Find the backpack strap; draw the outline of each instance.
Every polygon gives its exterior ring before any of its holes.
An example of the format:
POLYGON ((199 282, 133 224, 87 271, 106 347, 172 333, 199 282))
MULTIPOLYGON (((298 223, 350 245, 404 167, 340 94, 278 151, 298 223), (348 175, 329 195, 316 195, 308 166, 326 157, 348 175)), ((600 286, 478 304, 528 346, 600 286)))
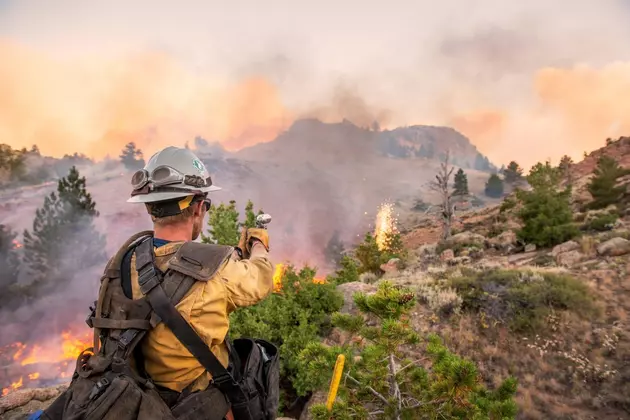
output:
MULTIPOLYGON (((153 231, 142 231, 132 236, 125 242, 114 256, 109 261, 104 270, 101 280, 101 284, 97 301, 93 312, 94 316, 94 320, 101 318, 106 293, 110 280, 117 278, 121 276, 121 271, 120 269, 122 260, 128 249, 142 239, 153 236, 153 231)), ((100 342, 100 328, 94 325, 93 348, 94 353, 97 354, 99 350, 100 342)))
MULTIPOLYGON (((182 316, 167 296, 162 285, 162 274, 155 266, 153 249, 149 241, 145 241, 136 248, 136 268, 139 274, 139 282, 142 293, 146 296, 151 306, 159 318, 165 323, 178 339, 212 376, 214 384, 226 395, 235 396, 246 399, 239 385, 228 371, 220 362, 201 338, 182 316)), ((187 247, 189 252, 185 249, 179 249, 179 260, 175 258, 175 263, 170 265, 172 269, 185 269, 188 275, 199 281, 208 281, 216 272, 224 260, 230 256, 233 250, 231 247, 215 247, 218 254, 224 254, 224 258, 213 269, 203 265, 201 260, 207 261, 210 257, 199 252, 201 244, 190 243, 183 244, 182 248, 187 247)), ((220 260, 219 256, 213 256, 212 261, 220 260)), ((204 246, 207 253, 209 246, 204 246)))

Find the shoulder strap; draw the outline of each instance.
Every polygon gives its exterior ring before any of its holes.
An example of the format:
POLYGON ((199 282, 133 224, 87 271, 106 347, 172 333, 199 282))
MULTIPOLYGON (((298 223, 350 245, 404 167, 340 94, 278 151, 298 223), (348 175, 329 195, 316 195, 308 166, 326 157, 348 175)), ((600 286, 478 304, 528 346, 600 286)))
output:
POLYGON ((227 395, 239 395, 244 398, 243 392, 232 376, 219 361, 206 344, 182 316, 168 298, 161 285, 162 275, 160 271, 155 268, 154 257, 151 241, 144 241, 136 248, 136 268, 139 274, 139 284, 142 292, 155 312, 193 356, 202 364, 206 370, 212 374, 213 381, 222 392, 227 395))
MULTIPOLYGON (((94 310, 94 318, 97 319, 101 318, 104 300, 107 289, 110 280, 120 277, 121 273, 121 263, 123 258, 130 246, 137 243, 140 240, 144 238, 153 236, 153 231, 143 231, 133 235, 124 243, 113 257, 109 261, 104 270, 101 282, 98 298, 94 310)), ((93 342, 93 349, 95 353, 98 353, 100 345, 100 330, 98 327, 94 327, 93 342)))

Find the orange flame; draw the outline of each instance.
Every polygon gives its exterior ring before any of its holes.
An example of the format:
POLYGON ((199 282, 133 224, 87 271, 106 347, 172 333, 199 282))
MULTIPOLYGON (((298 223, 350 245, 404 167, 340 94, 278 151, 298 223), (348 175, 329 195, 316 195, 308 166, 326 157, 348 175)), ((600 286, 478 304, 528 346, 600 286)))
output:
POLYGON ((14 249, 18 249, 23 247, 23 244, 22 244, 16 240, 13 240, 12 243, 13 243, 13 247, 14 249))
POLYGON ((36 373, 29 374, 28 376, 30 380, 34 380, 39 378, 40 374, 39 372, 34 372, 36 373))
POLYGON ((286 268, 284 264, 280 263, 275 265, 275 271, 273 276, 274 292, 280 292, 282 289, 282 279, 286 270, 286 268))
POLYGON ((23 377, 20 377, 20 379, 18 381, 11 384, 10 387, 4 388, 2 390, 2 396, 6 396, 8 393, 16 390, 23 386, 23 377))
MULTIPOLYGON (((275 267, 275 271, 273 276, 274 292, 279 293, 282 289, 282 280, 286 271, 286 266, 282 263, 278 263, 275 267)), ((325 278, 316 277, 311 281, 315 284, 325 284, 326 282, 325 278)))
POLYGON ((376 217, 376 223, 374 235, 379 249, 382 250, 387 246, 387 239, 388 235, 397 233, 396 223, 396 219, 393 214, 394 205, 391 203, 382 203, 376 217))

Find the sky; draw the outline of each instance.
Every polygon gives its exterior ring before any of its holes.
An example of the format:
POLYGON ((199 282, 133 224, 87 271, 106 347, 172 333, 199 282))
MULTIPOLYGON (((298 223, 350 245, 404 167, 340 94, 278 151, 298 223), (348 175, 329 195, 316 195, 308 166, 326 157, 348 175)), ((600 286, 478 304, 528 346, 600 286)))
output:
POLYGON ((414 0, 328 0, 136 1, 0 0, 0 141, 19 148, 38 144, 43 153, 59 156, 76 151, 97 158, 116 155, 127 141, 136 141, 148 154, 168 144, 181 145, 199 135, 234 150, 262 141, 269 141, 299 117, 317 117, 330 122, 346 118, 364 126, 377 119, 384 128, 417 124, 446 125, 458 129, 498 165, 516 160, 526 167, 546 158, 556 162, 566 153, 579 160, 583 152, 603 146, 606 138, 630 134, 630 2, 617 0, 574 0, 511 2, 496 0, 414 0))

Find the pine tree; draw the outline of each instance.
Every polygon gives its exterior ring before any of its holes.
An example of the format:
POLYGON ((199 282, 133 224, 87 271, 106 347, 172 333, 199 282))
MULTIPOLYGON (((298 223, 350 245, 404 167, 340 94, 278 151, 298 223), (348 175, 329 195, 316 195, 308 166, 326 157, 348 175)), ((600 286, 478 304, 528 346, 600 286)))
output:
POLYGON ((240 232, 239 213, 236 209, 236 202, 233 200, 226 205, 222 203, 218 206, 212 204, 209 211, 208 230, 209 236, 202 235, 202 242, 207 243, 212 243, 222 245, 237 246, 240 238, 240 232))
POLYGON ((461 199, 469 195, 468 185, 468 181, 467 176, 461 167, 456 173, 454 179, 454 190, 453 195, 461 199))
POLYGON ((483 419, 515 419, 517 408, 514 398, 518 382, 511 377, 502 382, 495 391, 486 389, 479 377, 477 366, 471 361, 459 357, 448 350, 437 335, 431 334, 424 352, 432 362, 431 370, 425 369, 421 361, 408 358, 409 349, 413 349, 414 359, 419 350, 420 337, 412 328, 409 322, 409 315, 416 303, 415 295, 411 290, 386 281, 380 283, 377 292, 370 296, 360 293, 355 294, 354 301, 360 311, 360 315, 337 314, 333 315, 333 324, 350 335, 341 346, 328 347, 316 342, 310 343, 299 355, 300 368, 296 382, 305 388, 323 389, 330 383, 330 374, 325 375, 321 372, 330 372, 337 354, 345 354, 346 361, 337 399, 334 403, 332 413, 328 412, 324 404, 315 404, 309 411, 315 420, 341 419, 483 419), (379 325, 366 325, 365 319, 379 320, 379 325))
POLYGON ((10 304, 14 305, 19 304, 18 297, 20 291, 18 285, 18 279, 20 264, 19 256, 17 250, 16 233, 4 225, 0 225, 0 308, 3 308, 10 304))
POLYGON ((561 159, 558 167, 563 178, 568 184, 572 184, 571 170, 574 163, 571 157, 567 155, 564 155, 561 159))
POLYGON ((388 261, 383 261, 382 253, 378 246, 376 239, 370 232, 367 232, 362 243, 356 249, 355 255, 360 264, 359 273, 370 272, 377 274, 382 274, 381 265, 388 261))
POLYGON ((145 166, 145 162, 143 156, 143 152, 138 148, 134 142, 129 142, 122 151, 120 157, 121 162, 128 170, 132 171, 140 169, 145 166))
POLYGON ((522 206, 518 214, 523 223, 523 227, 517 234, 521 240, 542 247, 551 246, 562 243, 576 236, 579 232, 577 228, 573 223, 573 217, 570 204, 571 190, 570 185, 560 191, 561 173, 557 167, 552 167, 549 161, 544 164, 539 163, 534 166, 527 177, 527 181, 532 187, 532 191, 517 191, 517 198, 522 202, 522 206))
POLYGON ((259 209, 259 210, 257 214, 253 212, 254 205, 252 201, 250 200, 249 199, 245 208, 245 216, 246 214, 245 222, 241 225, 247 228, 252 228, 256 226, 256 216, 264 213, 262 209, 259 209))
POLYGON ((333 234, 329 240, 324 250, 324 254, 326 262, 331 266, 335 268, 339 267, 343 257, 343 253, 345 248, 343 243, 340 238, 340 233, 336 229, 333 234))
POLYGON ((511 161, 505 169, 503 174, 505 182, 509 184, 514 184, 522 180, 523 175, 523 171, 517 162, 511 161))
POLYGON ((491 174, 486 184, 485 189, 485 195, 489 197, 495 198, 499 198, 503 196, 504 191, 504 187, 503 180, 496 174, 491 174))
POLYGON ((618 178, 627 174, 630 172, 620 167, 618 163, 614 158, 607 156, 601 156, 598 160, 597 166, 593 173, 594 175, 587 187, 593 198, 593 200, 588 207, 595 209, 604 208, 612 204, 617 204, 625 191, 625 187, 616 185, 618 178))
POLYGON ((24 260, 33 276, 33 280, 31 293, 43 293, 59 284, 67 283, 84 270, 106 261, 104 237, 95 229, 94 220, 99 215, 95 208, 96 204, 86 189, 86 179, 80 175, 76 167, 72 167, 68 175, 59 180, 57 190, 45 198, 43 207, 37 210, 32 232, 24 231, 24 260))

